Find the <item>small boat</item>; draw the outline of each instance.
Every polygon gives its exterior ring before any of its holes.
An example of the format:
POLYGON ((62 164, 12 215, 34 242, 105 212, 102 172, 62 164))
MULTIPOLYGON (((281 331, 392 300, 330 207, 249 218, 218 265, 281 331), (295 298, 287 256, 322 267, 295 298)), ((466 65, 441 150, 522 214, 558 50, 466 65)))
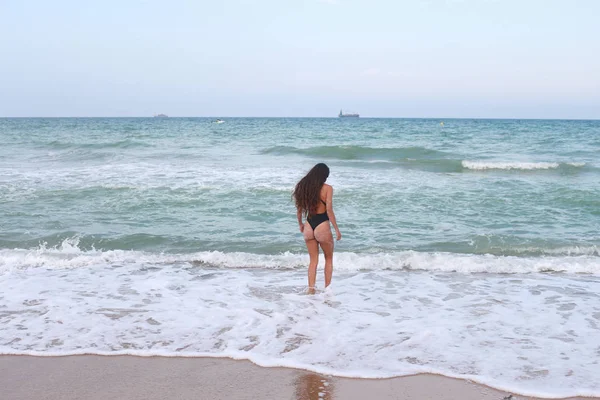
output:
POLYGON ((155 113, 154 118, 168 118, 168 115, 164 114, 156 114, 155 113))
POLYGON ((213 121, 213 123, 220 124, 224 123, 226 121, 219 119, 215 119, 217 120, 213 121))

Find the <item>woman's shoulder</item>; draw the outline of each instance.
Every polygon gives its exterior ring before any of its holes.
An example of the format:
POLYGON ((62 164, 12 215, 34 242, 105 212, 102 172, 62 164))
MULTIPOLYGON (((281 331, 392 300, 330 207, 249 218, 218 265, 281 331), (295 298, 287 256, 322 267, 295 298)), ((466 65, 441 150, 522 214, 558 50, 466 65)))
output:
POLYGON ((331 190, 334 188, 331 185, 324 183, 323 186, 326 190, 331 190))

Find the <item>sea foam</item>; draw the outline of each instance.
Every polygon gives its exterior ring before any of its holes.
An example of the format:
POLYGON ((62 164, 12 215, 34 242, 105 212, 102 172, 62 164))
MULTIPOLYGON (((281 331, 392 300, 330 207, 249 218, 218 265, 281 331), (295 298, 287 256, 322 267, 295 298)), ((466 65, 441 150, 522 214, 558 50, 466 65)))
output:
POLYGON ((585 163, 569 163, 547 162, 510 162, 488 161, 470 161, 466 160, 462 162, 462 166, 467 169, 476 170, 487 170, 491 169, 504 170, 541 170, 556 169, 562 166, 578 168, 585 166, 585 163))
MULTIPOLYGON (((132 256, 114 263, 105 260, 67 271, 45 264, 43 268, 14 269, 1 275, 0 354, 60 355, 85 354, 195 357, 205 356, 247 359, 264 366, 284 366, 349 377, 380 378, 428 372, 469 379, 521 394, 551 397, 600 394, 598 375, 598 336, 600 332, 600 278, 594 275, 555 274, 462 274, 432 271, 381 270, 350 271, 336 268, 332 287, 313 296, 305 295, 306 269, 222 268, 203 263, 157 264, 132 256)), ((319 273, 317 286, 322 288, 322 277, 319 273)))
MULTIPOLYGON (((158 253, 130 250, 82 250, 78 247, 79 239, 75 237, 66 239, 58 246, 49 248, 44 245, 31 249, 0 249, 0 273, 18 269, 38 268, 61 269, 88 268, 99 266, 122 265, 202 265, 230 269, 292 269, 305 268, 308 262, 307 253, 256 254, 241 252, 208 251, 191 253, 158 253)), ((483 254, 465 254, 441 252, 422 252, 412 251, 360 253, 348 252, 336 252, 335 257, 336 270, 347 271, 378 270, 416 270, 470 273, 526 273, 551 272, 600 274, 600 259, 596 246, 589 247, 570 247, 549 251, 549 255, 532 257, 502 256, 483 254)), ((325 262, 321 257, 321 266, 325 262)))

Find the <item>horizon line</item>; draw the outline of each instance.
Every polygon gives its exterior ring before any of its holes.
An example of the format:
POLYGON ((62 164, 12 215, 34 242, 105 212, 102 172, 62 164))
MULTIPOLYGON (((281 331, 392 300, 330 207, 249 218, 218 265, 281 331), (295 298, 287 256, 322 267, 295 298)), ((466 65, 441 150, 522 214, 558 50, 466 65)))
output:
POLYGON ((363 116, 356 118, 340 118, 337 116, 244 116, 218 116, 169 116, 165 117, 145 116, 0 116, 0 119, 73 119, 111 118, 115 119, 119 118, 124 119, 128 118, 151 119, 162 119, 195 118, 199 119, 220 118, 227 118, 240 119, 244 118, 265 119, 289 119, 293 118, 304 119, 333 119, 348 120, 352 121, 364 119, 415 119, 456 120, 535 120, 590 121, 599 121, 600 117, 596 118, 575 118, 571 117, 563 118, 516 117, 405 117, 386 117, 363 116))

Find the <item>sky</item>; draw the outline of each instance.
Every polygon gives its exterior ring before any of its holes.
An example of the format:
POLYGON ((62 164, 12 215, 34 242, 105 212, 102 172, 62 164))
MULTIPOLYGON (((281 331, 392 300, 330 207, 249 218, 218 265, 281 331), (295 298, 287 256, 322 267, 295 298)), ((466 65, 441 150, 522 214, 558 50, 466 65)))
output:
POLYGON ((179 0, 115 0, 93 1, 69 0, 0 0, 0 117, 50 117, 151 116, 157 112, 175 116, 335 117, 340 110, 358 112, 364 117, 551 118, 600 119, 600 0, 179 0))

